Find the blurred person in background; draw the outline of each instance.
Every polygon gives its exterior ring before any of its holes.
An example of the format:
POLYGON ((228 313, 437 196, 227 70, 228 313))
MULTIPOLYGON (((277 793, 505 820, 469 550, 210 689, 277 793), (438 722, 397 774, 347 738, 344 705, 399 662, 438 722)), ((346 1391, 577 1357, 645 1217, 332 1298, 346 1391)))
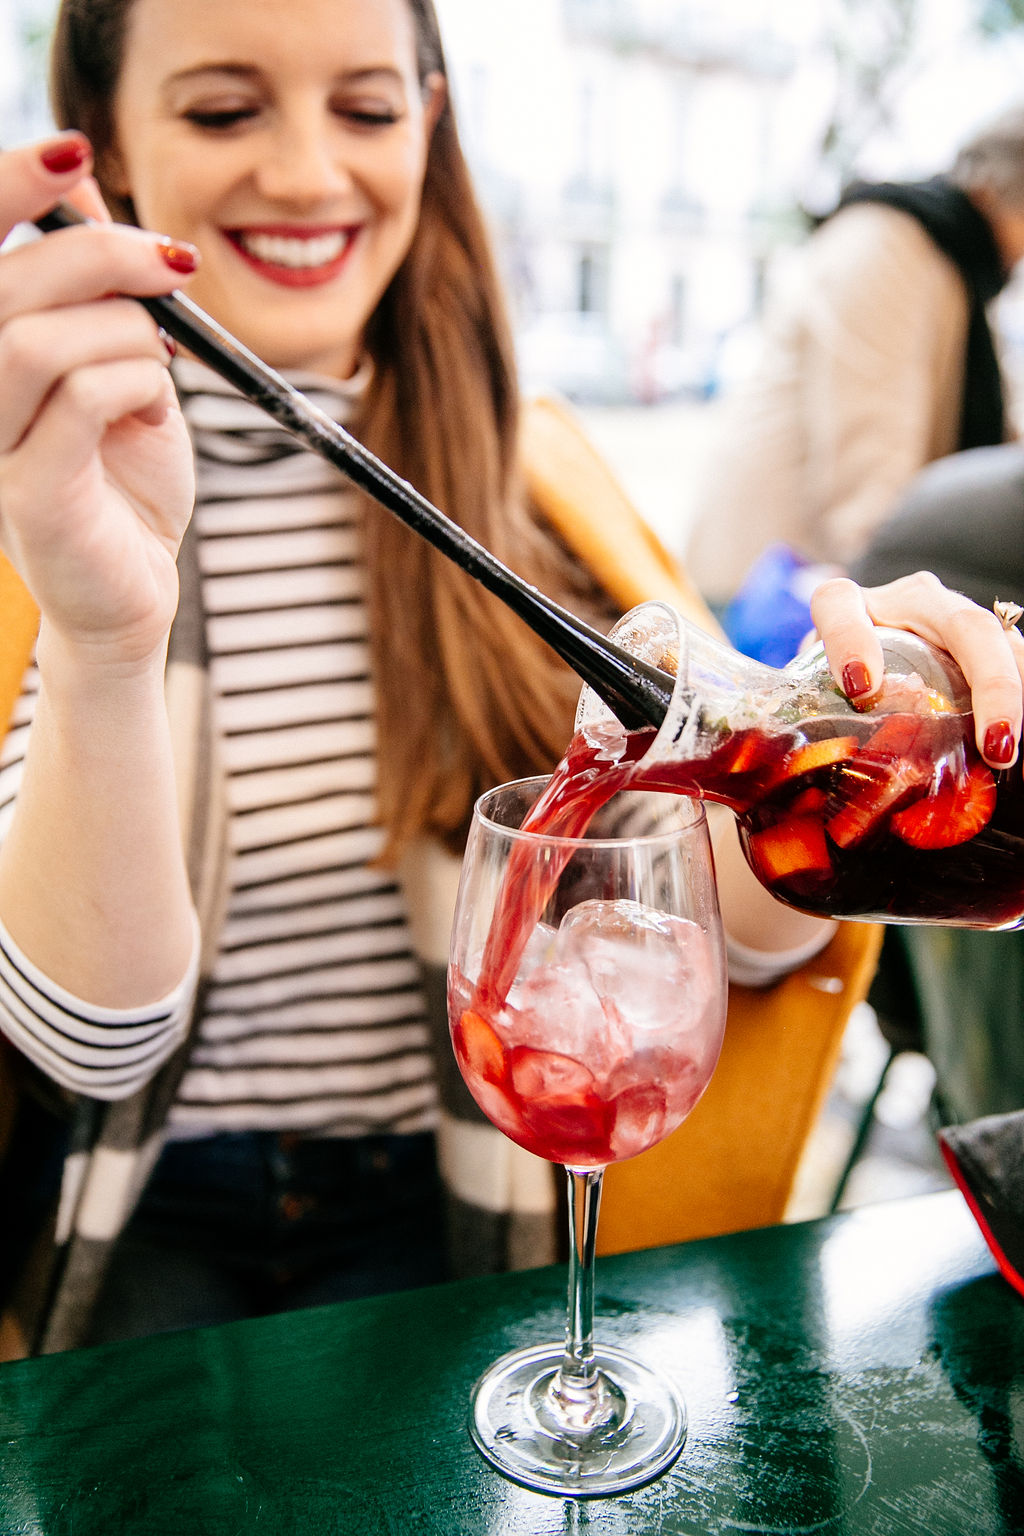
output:
POLYGON ((782 544, 803 559, 844 568, 861 552, 920 468, 948 453, 1001 443, 1010 435, 1002 373, 986 311, 1024 253, 1024 109, 1023 105, 1005 113, 963 145, 948 172, 918 183, 854 184, 807 242, 766 312, 759 363, 722 412, 719 431, 699 471, 694 528, 686 560, 692 577, 713 606, 728 602, 767 548, 782 544))

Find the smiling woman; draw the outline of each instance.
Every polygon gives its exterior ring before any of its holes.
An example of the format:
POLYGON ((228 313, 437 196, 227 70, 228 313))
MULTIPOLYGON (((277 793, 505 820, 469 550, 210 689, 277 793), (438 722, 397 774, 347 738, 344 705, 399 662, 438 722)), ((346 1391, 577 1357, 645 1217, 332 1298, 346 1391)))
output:
MULTIPOLYGON (((444 59, 431 0, 301 0, 288 8, 286 27, 276 0, 171 3, 167 0, 67 0, 60 10, 52 55, 57 120, 89 134, 101 189, 116 217, 175 232, 198 247, 203 259, 188 291, 274 366, 338 378, 350 377, 361 357, 372 364, 352 420, 364 441, 491 549, 558 589, 564 576, 558 550, 535 537, 535 520, 514 491, 517 405, 511 342, 483 224, 460 148, 445 81, 444 59)), ((399 844, 423 826, 450 834, 465 822, 472 787, 557 750, 572 688, 543 645, 404 530, 374 515, 364 528, 369 606, 376 644, 383 819, 399 844), (524 658, 509 676, 508 655, 524 658), (447 676, 430 658, 440 650, 447 676)))
POLYGON ((172 230, 199 247, 204 260, 191 295, 272 364, 348 377, 358 364, 366 325, 412 243, 418 219, 428 144, 445 97, 443 75, 434 69, 420 80, 413 17, 407 1, 309 0, 291 10, 285 27, 277 0, 210 6, 203 0, 135 0, 127 17, 124 64, 115 92, 111 141, 98 158, 102 185, 127 204, 143 227, 172 230))
MULTIPOLYGON (((445 1271, 434 1135, 438 1095, 417 916, 439 902, 421 873, 465 827, 475 794, 494 780, 551 766, 567 734, 576 686, 558 662, 501 607, 188 357, 178 357, 169 393, 166 348, 140 307, 107 295, 164 292, 177 283, 487 544, 555 595, 612 607, 518 492, 515 383, 504 308, 453 121, 435 16, 425 0, 63 0, 53 44, 53 96, 64 137, 0 160, 2 228, 69 196, 98 221, 0 257, 0 450, 0 537, 43 612, 38 648, 0 758, 0 1025, 33 1064, 77 1099, 51 1308, 33 1318, 34 1339, 45 1348, 429 1280, 445 1271), (106 224, 96 185, 117 218, 170 236, 106 224)), ((474 1262, 502 1263, 498 1213, 473 1229, 474 1262)), ((27 1176, 24 1196, 35 1211, 43 1194, 27 1176)))

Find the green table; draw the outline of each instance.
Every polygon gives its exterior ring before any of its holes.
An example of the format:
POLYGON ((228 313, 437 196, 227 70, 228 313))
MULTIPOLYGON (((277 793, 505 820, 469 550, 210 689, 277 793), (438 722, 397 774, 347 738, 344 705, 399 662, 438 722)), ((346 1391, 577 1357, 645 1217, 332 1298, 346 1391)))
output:
POLYGON ((839 1536, 979 1536, 1024 1532, 1024 1304, 997 1274, 959 1195, 947 1192, 871 1207, 818 1222, 759 1231, 598 1261, 598 1337, 634 1348, 675 1375, 689 1403, 691 1433, 681 1458, 660 1481, 624 1496, 579 1502, 533 1494, 503 1480, 480 1460, 465 1432, 467 1395, 477 1374, 501 1351, 562 1333, 564 1273, 543 1269, 0 1367, 0 1531, 11 1536, 328 1536, 538 1536, 582 1532, 603 1536, 707 1536, 711 1533, 834 1533, 839 1536))

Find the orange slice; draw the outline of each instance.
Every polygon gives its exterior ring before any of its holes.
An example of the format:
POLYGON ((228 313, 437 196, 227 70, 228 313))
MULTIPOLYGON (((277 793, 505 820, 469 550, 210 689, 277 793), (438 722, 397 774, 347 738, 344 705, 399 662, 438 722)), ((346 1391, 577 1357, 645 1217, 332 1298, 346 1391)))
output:
POLYGON ((822 824, 818 817, 792 816, 748 837, 748 846, 757 875, 769 885, 796 875, 828 875, 831 871, 832 865, 822 824))

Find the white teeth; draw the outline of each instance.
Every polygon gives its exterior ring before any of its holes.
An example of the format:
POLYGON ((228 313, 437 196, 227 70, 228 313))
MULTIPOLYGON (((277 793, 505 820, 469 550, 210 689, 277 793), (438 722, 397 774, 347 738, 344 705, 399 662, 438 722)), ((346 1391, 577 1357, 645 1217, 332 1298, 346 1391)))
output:
POLYGON ((269 264, 297 269, 321 267, 340 256, 350 240, 346 232, 335 232, 313 237, 274 236, 251 232, 241 232, 238 238, 243 249, 257 260, 269 264))

